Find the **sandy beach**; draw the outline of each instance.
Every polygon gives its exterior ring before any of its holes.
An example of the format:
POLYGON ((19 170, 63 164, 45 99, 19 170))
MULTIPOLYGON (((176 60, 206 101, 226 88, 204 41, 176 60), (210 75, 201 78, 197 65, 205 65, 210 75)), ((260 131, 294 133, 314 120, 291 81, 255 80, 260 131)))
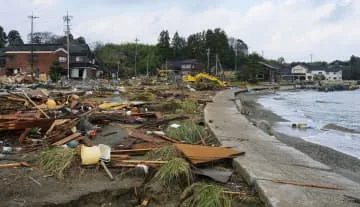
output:
MULTIPOLYGON (((332 149, 328 147, 308 142, 298 137, 289 136, 276 131, 272 131, 272 133, 278 140, 287 145, 295 148, 311 157, 311 158, 324 164, 330 167, 332 172, 333 171, 358 183, 360 183, 360 160, 356 158, 338 151, 332 149)), ((275 114, 271 111, 264 109, 262 105, 256 102, 259 96, 265 94, 256 94, 242 93, 237 95, 237 98, 241 100, 242 105, 242 109, 241 113, 246 115, 249 120, 255 124, 263 120, 267 122, 271 125, 273 125, 277 122, 282 122, 286 121, 281 117, 275 114)))

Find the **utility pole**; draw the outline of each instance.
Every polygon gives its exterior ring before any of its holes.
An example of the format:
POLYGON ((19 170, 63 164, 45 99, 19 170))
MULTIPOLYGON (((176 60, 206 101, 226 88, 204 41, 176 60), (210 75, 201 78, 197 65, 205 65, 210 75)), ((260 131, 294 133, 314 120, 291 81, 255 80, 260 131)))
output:
POLYGON ((216 54, 216 70, 215 73, 217 77, 218 74, 218 54, 216 54))
POLYGON ((70 29, 71 31, 70 26, 71 26, 70 23, 73 18, 72 16, 69 16, 68 11, 66 15, 66 16, 63 17, 64 23, 65 21, 66 27, 65 32, 67 36, 67 65, 68 69, 67 74, 67 79, 70 80, 70 29))
POLYGON ((236 45, 235 52, 235 71, 237 71, 237 60, 238 50, 236 45))
POLYGON ((147 61, 147 78, 149 78, 149 58, 150 58, 148 54, 147 61))
POLYGON ((116 80, 119 80, 119 71, 120 65, 120 61, 117 61, 117 71, 116 80))
POLYGON ((137 37, 135 40, 135 48, 136 46, 135 51, 135 78, 137 75, 137 44, 139 40, 137 37))
POLYGON ((34 16, 33 12, 32 15, 27 17, 30 19, 31 23, 31 38, 30 36, 31 40, 30 39, 31 47, 31 72, 32 77, 34 77, 34 51, 33 36, 34 20, 34 19, 38 19, 39 18, 38 16, 34 16))
POLYGON ((310 57, 310 63, 312 63, 313 59, 313 54, 311 52, 310 57))
POLYGON ((210 66, 209 68, 210 62, 209 63, 210 53, 210 48, 209 48, 206 50, 207 54, 207 71, 210 75, 210 66))

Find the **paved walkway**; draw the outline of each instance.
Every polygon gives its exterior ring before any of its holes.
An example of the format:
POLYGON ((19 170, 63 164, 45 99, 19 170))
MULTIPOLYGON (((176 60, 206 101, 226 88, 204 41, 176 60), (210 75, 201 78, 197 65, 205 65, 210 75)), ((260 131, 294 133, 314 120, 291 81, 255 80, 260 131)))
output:
MULTIPOLYGON (((209 103, 205 109, 205 119, 207 123, 223 145, 235 148, 242 151, 246 151, 246 155, 238 157, 234 161, 234 165, 240 172, 249 184, 254 185, 261 198, 268 206, 291 207, 309 206, 320 207, 345 207, 360 206, 360 204, 355 202, 344 195, 360 198, 360 184, 352 181, 342 176, 335 173, 327 166, 319 162, 315 161, 305 154, 297 150, 282 143, 275 138, 266 134, 251 124, 244 116, 240 114, 234 102, 234 90, 226 90, 218 93, 215 97, 213 103, 209 103), (270 180, 290 181, 305 184, 319 185, 323 186, 341 188, 344 190, 335 190, 276 183, 270 180)), ((240 102, 237 107, 241 107, 240 102)))

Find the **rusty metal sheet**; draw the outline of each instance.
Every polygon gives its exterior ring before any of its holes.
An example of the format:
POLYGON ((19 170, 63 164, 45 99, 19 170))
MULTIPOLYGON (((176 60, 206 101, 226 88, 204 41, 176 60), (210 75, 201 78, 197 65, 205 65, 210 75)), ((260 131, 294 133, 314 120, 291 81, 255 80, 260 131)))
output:
POLYGON ((213 147, 197 145, 181 144, 175 144, 176 148, 181 152, 184 154, 184 155, 191 163, 196 164, 204 163, 213 161, 226 158, 231 158, 237 155, 240 155, 245 153, 246 152, 241 152, 231 149, 224 147, 213 147))

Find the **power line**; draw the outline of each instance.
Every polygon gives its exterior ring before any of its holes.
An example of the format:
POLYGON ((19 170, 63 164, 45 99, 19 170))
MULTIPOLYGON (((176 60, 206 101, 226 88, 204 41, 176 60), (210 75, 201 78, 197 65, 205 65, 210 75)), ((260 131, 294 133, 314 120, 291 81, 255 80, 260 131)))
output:
POLYGON ((67 75, 68 81, 70 78, 70 37, 69 39, 71 29, 70 26, 71 26, 70 23, 73 18, 73 16, 69 16, 68 11, 67 12, 66 16, 63 17, 63 19, 66 25, 65 33, 67 36, 67 64, 68 70, 67 75))
POLYGON ((32 76, 34 76, 34 51, 33 40, 34 20, 39 18, 38 16, 34 16, 33 12, 32 15, 27 17, 30 19, 31 23, 31 34, 30 39, 31 37, 30 41, 31 45, 31 68, 32 76))

